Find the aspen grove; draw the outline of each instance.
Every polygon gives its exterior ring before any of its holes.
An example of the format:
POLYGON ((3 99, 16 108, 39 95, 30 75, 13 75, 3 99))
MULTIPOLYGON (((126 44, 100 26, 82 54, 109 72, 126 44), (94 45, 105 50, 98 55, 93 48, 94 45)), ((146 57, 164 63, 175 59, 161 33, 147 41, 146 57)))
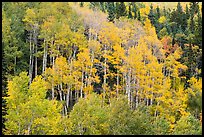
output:
POLYGON ((154 2, 29 2, 2 2, 2 134, 8 135, 106 135, 202 135, 202 77, 201 73, 202 63, 202 2, 161 2, 160 5, 154 2), (167 7, 168 3, 174 6, 167 7))

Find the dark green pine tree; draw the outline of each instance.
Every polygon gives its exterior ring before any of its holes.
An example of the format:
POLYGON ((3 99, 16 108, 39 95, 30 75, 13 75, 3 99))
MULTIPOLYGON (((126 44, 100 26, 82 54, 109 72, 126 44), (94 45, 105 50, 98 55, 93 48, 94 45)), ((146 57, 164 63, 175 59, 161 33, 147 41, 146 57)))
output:
POLYGON ((188 26, 188 21, 190 17, 190 13, 188 7, 188 6, 186 3, 185 13, 183 13, 183 21, 184 25, 183 23, 183 28, 185 35, 188 35, 188 29, 186 29, 188 26))
POLYGON ((139 11, 138 9, 138 14, 137 18, 140 22, 141 20, 140 9, 139 11))
POLYGON ((80 7, 83 7, 84 6, 84 2, 80 2, 80 7))
POLYGON ((200 13, 200 10, 198 10, 197 17, 195 20, 195 30, 194 34, 195 36, 195 40, 194 41, 196 45, 199 45, 199 48, 202 48, 202 17, 200 13))
POLYGON ((151 3, 150 7, 150 11, 148 15, 148 19, 150 19, 151 23, 151 24, 155 26, 155 16, 153 12, 153 5, 151 3))
POLYGON ((120 17, 120 3, 118 2, 116 2, 115 11, 115 15, 116 19, 119 19, 120 17))
POLYGON ((132 8, 134 15, 133 19, 134 18, 135 20, 137 17, 137 8, 135 2, 132 2, 133 10, 132 8))
POLYGON ((190 12, 191 16, 194 16, 197 12, 198 14, 199 9, 199 5, 197 4, 200 2, 190 2, 190 12))
POLYGON ((155 21, 154 25, 156 30, 157 35, 158 34, 162 28, 162 27, 158 20, 159 20, 160 16, 161 16, 160 11, 160 9, 157 5, 155 16, 155 21))
POLYGON ((115 11, 114 2, 107 2, 107 7, 108 15, 108 19, 110 22, 114 22, 115 16, 115 11))
POLYGON ((157 21, 160 17, 161 16, 160 11, 160 9, 157 5, 156 11, 155 18, 157 21))
POLYGON ((116 2, 116 19, 118 19, 123 16, 126 16, 127 12, 126 14, 126 7, 124 3, 125 2, 116 2))
POLYGON ((198 2, 191 2, 190 5, 190 10, 189 8, 190 14, 190 22, 189 29, 192 34, 194 34, 195 29, 195 25, 194 18, 195 14, 198 13, 199 9, 198 2))
POLYGON ((120 8, 119 6, 120 12, 120 16, 126 16, 127 12, 126 11, 126 7, 124 2, 120 2, 120 8))
POLYGON ((167 17, 165 16, 167 16, 167 12, 165 6, 163 8, 163 16, 167 17))
POLYGON ((100 7, 101 11, 105 13, 106 12, 105 9, 105 2, 98 2, 100 3, 100 7))
POLYGON ((128 14, 128 18, 131 18, 131 20, 133 16, 132 15, 131 5, 129 5, 128 14))
POLYGON ((100 9, 100 3, 98 2, 90 2, 89 8, 94 9, 92 10, 100 9))
POLYGON ((187 21, 185 15, 185 13, 184 13, 180 2, 178 2, 176 11, 177 15, 175 18, 176 18, 177 27, 179 27, 180 24, 183 31, 185 30, 187 26, 185 25, 187 25, 186 22, 187 21))
POLYGON ((185 12, 186 16, 187 21, 190 17, 190 14, 189 9, 187 3, 186 6, 185 12))

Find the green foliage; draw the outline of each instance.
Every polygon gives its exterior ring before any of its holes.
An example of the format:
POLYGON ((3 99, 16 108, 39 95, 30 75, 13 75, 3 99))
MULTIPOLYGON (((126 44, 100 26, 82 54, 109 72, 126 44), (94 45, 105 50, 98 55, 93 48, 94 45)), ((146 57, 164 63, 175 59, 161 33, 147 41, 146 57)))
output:
POLYGON ((101 135, 139 135, 202 134, 202 115, 202 80, 201 76, 202 60, 202 14, 200 5, 196 1, 189 4, 177 2, 174 9, 168 9, 169 5, 154 3, 132 2, 98 2, 62 3, 58 2, 50 3, 31 2, 21 3, 12 3, 2 2, 2 9, 2 76, 3 102, 2 100, 3 134, 20 135, 65 135, 69 134, 88 135, 96 134, 101 135), (161 5, 165 5, 162 10, 161 5))
POLYGON ((87 95, 86 98, 82 99, 79 100, 77 104, 75 104, 75 105, 69 116, 70 124, 69 128, 71 129, 71 133, 70 134, 84 135, 97 134, 108 134, 108 126, 109 126, 107 122, 107 112, 106 107, 102 107, 101 104, 102 100, 100 98, 97 94, 89 94, 91 95, 87 95))
POLYGON ((196 119, 191 115, 187 116, 185 116, 181 117, 179 121, 177 122, 173 132, 174 135, 202 135, 202 127, 199 121, 196 119))
POLYGON ((29 78, 25 72, 21 72, 19 76, 15 76, 8 84, 8 93, 9 97, 5 97, 8 103, 8 114, 5 116, 6 120, 5 125, 6 129, 4 133, 7 134, 21 135, 38 134, 58 134, 60 129, 57 129, 57 125, 60 119, 60 112, 61 108, 57 102, 56 100, 50 101, 44 98, 47 90, 46 86, 46 82, 43 80, 41 76, 37 76, 33 81, 30 86, 30 88, 28 88, 28 84, 29 78))

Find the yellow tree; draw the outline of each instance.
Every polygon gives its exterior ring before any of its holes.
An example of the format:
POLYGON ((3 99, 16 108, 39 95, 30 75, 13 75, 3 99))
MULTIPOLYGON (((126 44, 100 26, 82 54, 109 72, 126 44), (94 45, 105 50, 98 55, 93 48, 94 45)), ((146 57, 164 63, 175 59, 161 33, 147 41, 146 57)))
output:
MULTIPOLYGON (((109 71, 107 62, 108 63, 112 59, 112 55, 113 46, 115 45, 119 45, 120 41, 120 36, 119 38, 118 32, 119 32, 117 27, 111 22, 106 22, 103 24, 103 28, 100 30, 99 35, 98 37, 100 42, 102 43, 103 47, 102 46, 103 51, 103 55, 104 61, 103 66, 104 70, 103 81, 103 95, 105 100, 105 97, 106 93, 109 89, 108 88, 107 81, 107 77, 113 75, 110 73, 108 74, 107 72, 109 71)), ((111 94, 109 91, 109 101, 110 103, 110 98, 111 94)))

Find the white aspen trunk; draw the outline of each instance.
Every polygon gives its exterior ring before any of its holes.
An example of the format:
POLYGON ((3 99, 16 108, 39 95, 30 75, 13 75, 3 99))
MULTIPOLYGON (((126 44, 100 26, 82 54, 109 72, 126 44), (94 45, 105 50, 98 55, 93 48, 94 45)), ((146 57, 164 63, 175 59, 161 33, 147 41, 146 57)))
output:
POLYGON ((32 44, 32 49, 33 47, 32 51, 32 55, 31 64, 31 80, 30 83, 32 80, 33 69, 34 63, 34 55, 33 57, 34 49, 34 44, 32 44))
MULTIPOLYGON (((150 105, 154 104, 153 103, 153 100, 154 96, 153 91, 151 91, 152 95, 152 97, 150 101, 150 105)), ((153 84, 157 84, 155 83, 154 82, 154 78, 151 80, 153 80, 153 84)), ((152 87, 152 85, 150 86, 152 87)), ((153 90, 154 89, 152 89, 152 90, 153 90)))
POLYGON ((125 81, 126 85, 125 88, 126 86, 126 96, 128 93, 128 79, 127 72, 124 77, 125 77, 125 81))
MULTIPOLYGON (((104 71, 104 77, 103 86, 104 84, 103 93, 103 99, 102 106, 104 104, 106 91, 106 62, 107 60, 105 56, 104 71)), ((106 44, 105 46, 105 54, 106 56, 106 44)))
POLYGON ((60 90, 62 93, 63 90, 62 85, 62 81, 60 84, 60 90))
MULTIPOLYGON (((37 53, 37 31, 36 33, 37 28, 36 27, 38 26, 34 25, 34 43, 33 52, 36 53, 37 53)), ((37 58, 35 55, 35 78, 37 75, 37 58)))
MULTIPOLYGON (((60 97, 60 99, 61 103, 63 99, 62 98, 62 92, 60 88, 59 89, 59 85, 57 85, 60 97)), ((65 116, 64 112, 64 108, 63 106, 62 112, 62 116, 65 116)))
POLYGON ((58 89, 60 97, 60 101, 64 100, 62 98, 62 92, 60 88, 59 90, 59 86, 58 84, 58 89))
POLYGON ((119 83, 119 74, 117 69, 117 82, 116 91, 116 95, 117 99, 118 97, 119 88, 118 90, 119 83))
POLYGON ((84 76, 84 72, 82 68, 82 70, 81 83, 80 95, 81 93, 80 97, 82 98, 83 86, 84 76))
POLYGON ((53 80, 52 83, 52 100, 54 100, 54 91, 53 80))
MULTIPOLYGON (((150 105, 154 104, 153 103, 153 97, 150 99, 150 105)), ((152 94, 153 95, 153 91, 152 94)))
POLYGON ((139 79, 137 79, 137 85, 136 98, 136 109, 138 107, 139 103, 139 79))
POLYGON ((69 107, 69 98, 70 90, 70 86, 68 86, 67 90, 66 103, 68 109, 69 107))
POLYGON ((138 106, 138 90, 136 93, 136 109, 138 106))
POLYGON ((131 69, 129 69, 128 72, 128 79, 127 77, 128 81, 128 89, 127 87, 128 100, 129 105, 131 105, 130 102, 131 104, 130 100, 131 102, 131 96, 130 98, 131 91, 130 87, 131 89, 131 81, 130 83, 131 77, 131 69))
MULTIPOLYGON (((91 79, 92 75, 92 70, 94 62, 94 52, 92 51, 91 61, 90 72, 89 76, 91 79)), ((88 81, 88 85, 91 85, 91 81, 89 79, 88 81)))
POLYGON ((70 86, 70 99, 69 100, 71 108, 72 106, 73 102, 72 104, 73 100, 73 97, 71 89, 72 89, 72 86, 70 86))
POLYGON ((64 107, 65 113, 65 117, 68 113, 67 114, 68 110, 68 109, 66 105, 64 107))
POLYGON ((44 40, 44 49, 43 60, 42 73, 43 74, 45 70, 45 53, 46 55, 45 50, 45 38, 44 40))
POLYGON ((45 44, 44 49, 43 60, 43 64, 42 73, 46 70, 47 60, 47 47, 45 39, 44 42, 44 46, 45 44))
MULTIPOLYGON (((35 78, 37 75, 37 57, 35 55, 35 78)), ((37 53, 37 45, 36 43, 35 53, 37 53)))
POLYGON ((29 42, 30 46, 30 53, 29 66, 29 76, 30 80, 29 81, 29 86, 31 84, 32 76, 32 69, 31 71, 32 67, 32 49, 31 36, 31 31, 30 34, 29 42))
MULTIPOLYGON (((52 63, 52 58, 53 57, 49 56, 50 58, 50 66, 52 63)), ((52 55, 52 51, 51 54, 50 55, 52 55)))
POLYGON ((54 68, 54 65, 55 57, 52 57, 52 64, 54 68))
POLYGON ((44 70, 45 72, 47 65, 47 49, 48 51, 47 47, 48 48, 46 44, 45 47, 46 45, 45 50, 45 60, 44 64, 45 62, 44 70))

